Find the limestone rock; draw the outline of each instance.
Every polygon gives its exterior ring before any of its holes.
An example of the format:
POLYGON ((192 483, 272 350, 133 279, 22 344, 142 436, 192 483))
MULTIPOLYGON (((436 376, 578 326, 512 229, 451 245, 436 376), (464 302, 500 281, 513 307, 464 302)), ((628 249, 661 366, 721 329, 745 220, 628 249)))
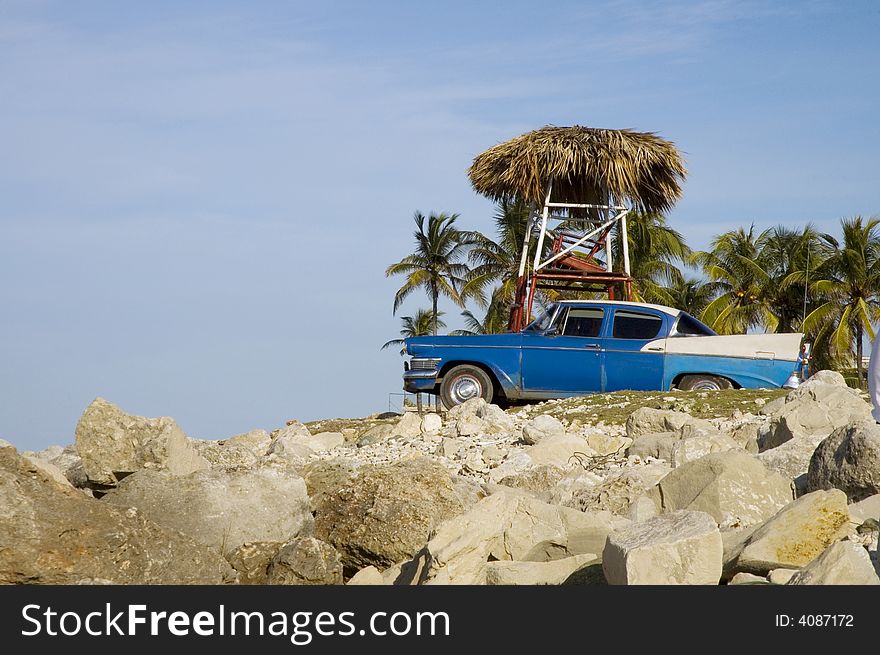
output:
POLYGON ((267 576, 269 584, 282 585, 334 585, 343 583, 343 568, 339 553, 330 545, 313 537, 301 537, 284 544, 269 564, 267 576))
POLYGON ((620 516, 627 516, 631 506, 636 500, 642 497, 667 474, 668 470, 664 465, 624 469, 619 473, 611 475, 597 484, 582 487, 573 492, 570 498, 561 504, 584 511, 605 510, 620 516))
POLYGON ((427 584, 484 584, 486 580, 486 566, 488 560, 547 561, 588 553, 597 553, 612 530, 628 525, 628 521, 615 519, 609 514, 604 512, 588 514, 571 509, 547 504, 522 495, 497 493, 482 500, 467 512, 442 524, 424 549, 410 565, 418 571, 418 581, 427 584))
POLYGON ((193 445, 200 456, 204 458, 213 468, 224 469, 249 469, 257 465, 259 458, 247 445, 225 442, 202 440, 192 440, 193 445))
POLYGON ((416 412, 405 412, 393 429, 392 434, 407 438, 412 438, 418 436, 422 431, 422 417, 416 412))
POLYGON ((375 566, 368 566, 358 571, 346 584, 349 585, 382 585, 386 584, 382 574, 375 566))
POLYGON ((768 582, 767 578, 748 573, 742 572, 736 574, 729 582, 730 585, 748 584, 767 584, 768 582))
POLYGON ((174 475, 184 475, 210 467, 209 463, 199 456, 185 434, 173 419, 165 417, 151 419, 127 414, 118 407, 101 398, 97 398, 85 410, 76 427, 76 449, 82 459, 83 467, 90 481, 102 485, 114 486, 125 475, 144 469, 165 470, 174 475))
POLYGON ((736 572, 736 562, 743 549, 751 536, 760 526, 754 524, 753 526, 724 529, 721 532, 723 548, 723 578, 729 580, 736 572))
POLYGON ((495 445, 490 444, 482 449, 480 452, 482 460, 491 465, 501 461, 506 456, 507 452, 495 445))
POLYGON ((488 433, 495 434, 513 431, 515 426, 515 422, 513 418, 498 406, 493 404, 487 404, 476 411, 476 415, 488 424, 488 433))
POLYGON ((671 462, 672 458, 672 452, 675 445, 681 438, 680 433, 668 432, 641 435, 635 438, 627 451, 627 456, 635 456, 642 459, 653 458, 660 459, 671 462))
POLYGON ((394 426, 386 423, 383 423, 373 426, 361 434, 357 441, 357 445, 359 448, 382 442, 391 436, 394 430, 394 426))
POLYGON ((841 541, 831 545, 820 555, 801 570, 794 574, 787 584, 792 585, 880 585, 880 581, 868 553, 864 547, 849 541, 841 541))
POLYGON ((722 573, 722 559, 723 549, 721 536, 714 519, 706 513, 682 510, 661 515, 643 522, 637 523, 624 530, 610 535, 603 552, 603 567, 608 584, 630 585, 639 584, 718 584, 722 573))
POLYGON ((760 409, 758 413, 764 416, 770 416, 780 411, 785 406, 785 397, 780 397, 768 402, 762 407, 760 409))
POLYGON ((629 416, 626 423, 626 435, 635 440, 644 435, 676 431, 687 425, 713 432, 717 429, 706 420, 696 418, 686 413, 668 410, 663 410, 644 407, 638 409, 629 416))
POLYGON ((322 432, 314 435, 307 442, 312 449, 318 452, 327 452, 344 445, 345 441, 344 435, 340 432, 322 432))
POLYGON ((742 450, 738 443, 728 436, 718 433, 709 434, 680 439, 672 445, 671 462, 673 467, 677 467, 705 456, 711 453, 722 452, 733 450, 742 450))
POLYGON ((62 486, 73 486, 60 468, 56 466, 48 461, 36 456, 26 453, 21 455, 33 466, 62 486))
POLYGON ((443 423, 441 416, 435 413, 426 413, 422 419, 421 424, 421 433, 435 433, 441 430, 443 423))
POLYGON ((807 475, 811 458, 818 445, 825 438, 820 434, 818 435, 803 435, 797 436, 774 448, 760 452, 756 456, 768 469, 776 472, 793 481, 797 495, 803 495, 807 490, 807 475))
POLYGON ((486 566, 486 585, 558 585, 566 582, 581 569, 598 563, 599 559, 597 555, 588 553, 545 562, 501 561, 488 562, 486 566))
POLYGON ((311 509, 304 480, 289 470, 270 467, 244 471, 225 471, 213 470, 199 471, 187 476, 172 476, 168 472, 143 470, 128 477, 115 489, 103 497, 102 502, 119 507, 136 507, 146 516, 167 529, 179 530, 199 543, 227 553, 247 542, 262 541, 286 541, 312 529, 311 509))
POLYGON ((312 502, 313 509, 321 505, 326 496, 333 494, 340 488, 350 483, 356 475, 357 468, 354 462, 341 458, 314 460, 301 468, 300 472, 306 484, 308 494, 312 502))
POLYGON ((875 494, 858 502, 850 504, 848 508, 851 520, 860 524, 869 519, 880 520, 880 494, 875 494))
POLYGON ((23 452, 23 456, 31 460, 35 458, 49 463, 61 471, 67 481, 76 487, 85 487, 89 481, 83 466, 81 458, 73 445, 65 446, 52 445, 40 452, 23 452))
POLYGON ((743 452, 729 451, 720 453, 714 453, 676 468, 658 483, 657 488, 662 499, 662 510, 667 511, 686 509, 704 511, 711 515, 721 527, 747 526, 759 523, 770 517, 792 500, 791 483, 777 473, 768 470, 755 457, 743 452))
POLYGON ((352 480, 333 491, 328 491, 316 506, 315 536, 334 546, 341 554, 343 564, 347 571, 353 572, 371 564, 383 569, 412 557, 427 542, 432 531, 445 520, 464 512, 467 507, 452 478, 440 464, 421 458, 385 465, 363 465, 352 480))
POLYGON ((307 437, 311 436, 311 433, 307 427, 299 421, 295 420, 287 421, 286 427, 272 433, 273 439, 293 437, 307 437))
POLYGON ((220 441, 221 445, 229 447, 238 447, 245 448, 258 457, 265 455, 272 443, 272 438, 266 430, 260 429, 256 429, 248 432, 236 435, 220 441))
MULTIPOLYGON (((796 569, 778 568, 780 569, 775 569, 769 572, 768 578, 771 584, 776 584, 783 585, 788 583, 792 576, 799 571, 796 569)), ((747 574, 737 574, 740 575, 749 575, 747 574)))
POLYGON ((848 386, 843 375, 836 371, 830 370, 823 370, 813 373, 798 389, 809 388, 815 385, 822 384, 827 384, 839 386, 844 388, 848 386))
POLYGON ((843 490, 851 501, 856 502, 880 492, 880 427, 872 419, 851 424, 836 430, 816 448, 810 461, 807 482, 807 490, 836 488, 843 490))
POLYGON ((541 414, 524 423, 522 430, 522 441, 530 446, 538 443, 547 437, 565 434, 565 428, 559 419, 547 414, 541 414))
POLYGON ((756 454, 759 452, 758 439, 759 432, 761 424, 753 422, 749 422, 740 425, 733 430, 729 436, 743 449, 752 454, 756 454))
POLYGON ((435 452, 440 456, 446 457, 451 459, 456 457, 460 451, 461 451, 466 447, 462 440, 455 438, 443 438, 441 442, 439 443, 435 452))
POLYGON ((461 417, 456 421, 455 426, 456 432, 459 436, 464 437, 474 436, 488 432, 488 424, 480 418, 473 414, 468 414, 461 417))
POLYGON ((306 441, 311 435, 305 438, 299 435, 286 435, 282 434, 274 439, 268 451, 268 455, 273 459, 279 459, 295 465, 303 464, 311 459, 315 451, 306 441))
POLYGON ((587 445, 599 456, 606 456, 618 454, 622 454, 632 445, 633 440, 627 437, 593 433, 586 436, 587 445))
POLYGON ((812 492, 789 504, 762 525, 750 536, 736 562, 736 569, 761 575, 778 568, 802 568, 820 554, 832 543, 846 534, 849 520, 845 494, 837 490, 812 492))
POLYGON ((787 395, 785 404, 771 416, 769 431, 759 444, 761 451, 776 447, 795 437, 816 435, 827 436, 838 428, 860 420, 871 420, 871 406, 864 401, 856 390, 812 379, 787 395))
POLYGON ((554 465, 540 465, 531 467, 524 471, 506 476, 501 479, 499 483, 508 487, 538 493, 547 492, 557 485, 563 477, 564 473, 563 469, 554 465))
POLYGON ((268 566, 284 544, 280 542, 250 542, 241 545, 226 555, 226 559, 238 573, 239 584, 254 585, 268 584, 268 566))
POLYGON ((581 461, 588 461, 596 455, 583 438, 571 434, 563 433, 545 437, 535 445, 527 447, 526 451, 534 464, 539 465, 551 465, 563 468, 579 465, 581 461))
POLYGON ((659 509, 654 501, 650 498, 646 496, 642 496, 635 499, 630 505, 627 514, 627 518, 634 522, 641 522, 659 515, 659 509))
POLYGON ((164 529, 134 510, 122 510, 86 496, 69 486, 59 484, 19 455, 11 448, 0 448, 0 584, 72 584, 77 582, 102 580, 117 584, 218 584, 234 580, 234 572, 220 555, 177 532, 164 529))
POLYGON ((494 434, 511 431, 515 424, 513 418, 496 405, 488 404, 481 398, 474 398, 450 409, 447 415, 448 419, 454 422, 458 436, 471 436, 479 434, 494 434))

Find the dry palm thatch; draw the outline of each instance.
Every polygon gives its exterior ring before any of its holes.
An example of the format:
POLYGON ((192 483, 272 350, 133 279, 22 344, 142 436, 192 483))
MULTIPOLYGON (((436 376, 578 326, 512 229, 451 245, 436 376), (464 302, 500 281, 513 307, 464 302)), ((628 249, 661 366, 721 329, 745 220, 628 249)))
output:
POLYGON ((601 129, 578 126, 566 127, 547 126, 494 146, 476 157, 468 173, 476 191, 494 200, 520 200, 539 206, 543 206, 548 183, 552 182, 553 200, 559 202, 603 204, 609 202, 627 202, 640 211, 661 213, 671 208, 681 195, 681 185, 687 173, 680 154, 673 144, 653 134, 624 130, 601 129))

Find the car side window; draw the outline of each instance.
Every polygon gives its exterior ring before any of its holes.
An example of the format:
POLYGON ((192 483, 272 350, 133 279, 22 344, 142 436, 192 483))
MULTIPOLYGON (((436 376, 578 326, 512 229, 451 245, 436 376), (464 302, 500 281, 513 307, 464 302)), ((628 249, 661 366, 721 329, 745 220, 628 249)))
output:
POLYGON ((598 337, 600 332, 605 311, 601 308, 571 308, 567 315, 562 334, 566 336, 589 337, 598 337))
POLYGON ((615 311, 612 334, 614 338, 629 339, 638 339, 645 340, 655 338, 660 333, 662 326, 662 317, 653 314, 621 309, 615 311))
POLYGON ((712 329, 686 313, 682 313, 679 318, 671 335, 669 336, 712 336, 716 334, 712 329))

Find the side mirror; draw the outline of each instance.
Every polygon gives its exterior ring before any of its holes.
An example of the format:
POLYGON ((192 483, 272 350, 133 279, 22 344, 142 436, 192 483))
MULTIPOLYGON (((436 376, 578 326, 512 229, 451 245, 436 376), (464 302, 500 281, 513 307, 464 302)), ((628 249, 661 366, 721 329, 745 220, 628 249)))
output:
POLYGON ((544 336, 553 337, 558 336, 559 333, 558 328, 554 327, 550 327, 552 328, 548 328, 544 333, 544 336))

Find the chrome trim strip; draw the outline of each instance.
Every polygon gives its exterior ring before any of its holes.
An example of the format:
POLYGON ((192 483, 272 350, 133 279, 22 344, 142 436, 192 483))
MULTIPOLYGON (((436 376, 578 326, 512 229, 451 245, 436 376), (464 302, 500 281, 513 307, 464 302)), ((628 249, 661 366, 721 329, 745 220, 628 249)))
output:
POLYGON ((796 356, 791 360, 786 357, 777 357, 773 359, 767 357, 747 356, 741 356, 721 354, 693 353, 671 352, 666 351, 665 355, 671 357, 675 356, 682 357, 696 357, 738 359, 748 361, 764 361, 769 363, 778 362, 797 362, 796 356))
POLYGON ((419 369, 411 370, 403 372, 403 378, 405 381, 411 379, 435 379, 438 374, 438 370, 419 369))

